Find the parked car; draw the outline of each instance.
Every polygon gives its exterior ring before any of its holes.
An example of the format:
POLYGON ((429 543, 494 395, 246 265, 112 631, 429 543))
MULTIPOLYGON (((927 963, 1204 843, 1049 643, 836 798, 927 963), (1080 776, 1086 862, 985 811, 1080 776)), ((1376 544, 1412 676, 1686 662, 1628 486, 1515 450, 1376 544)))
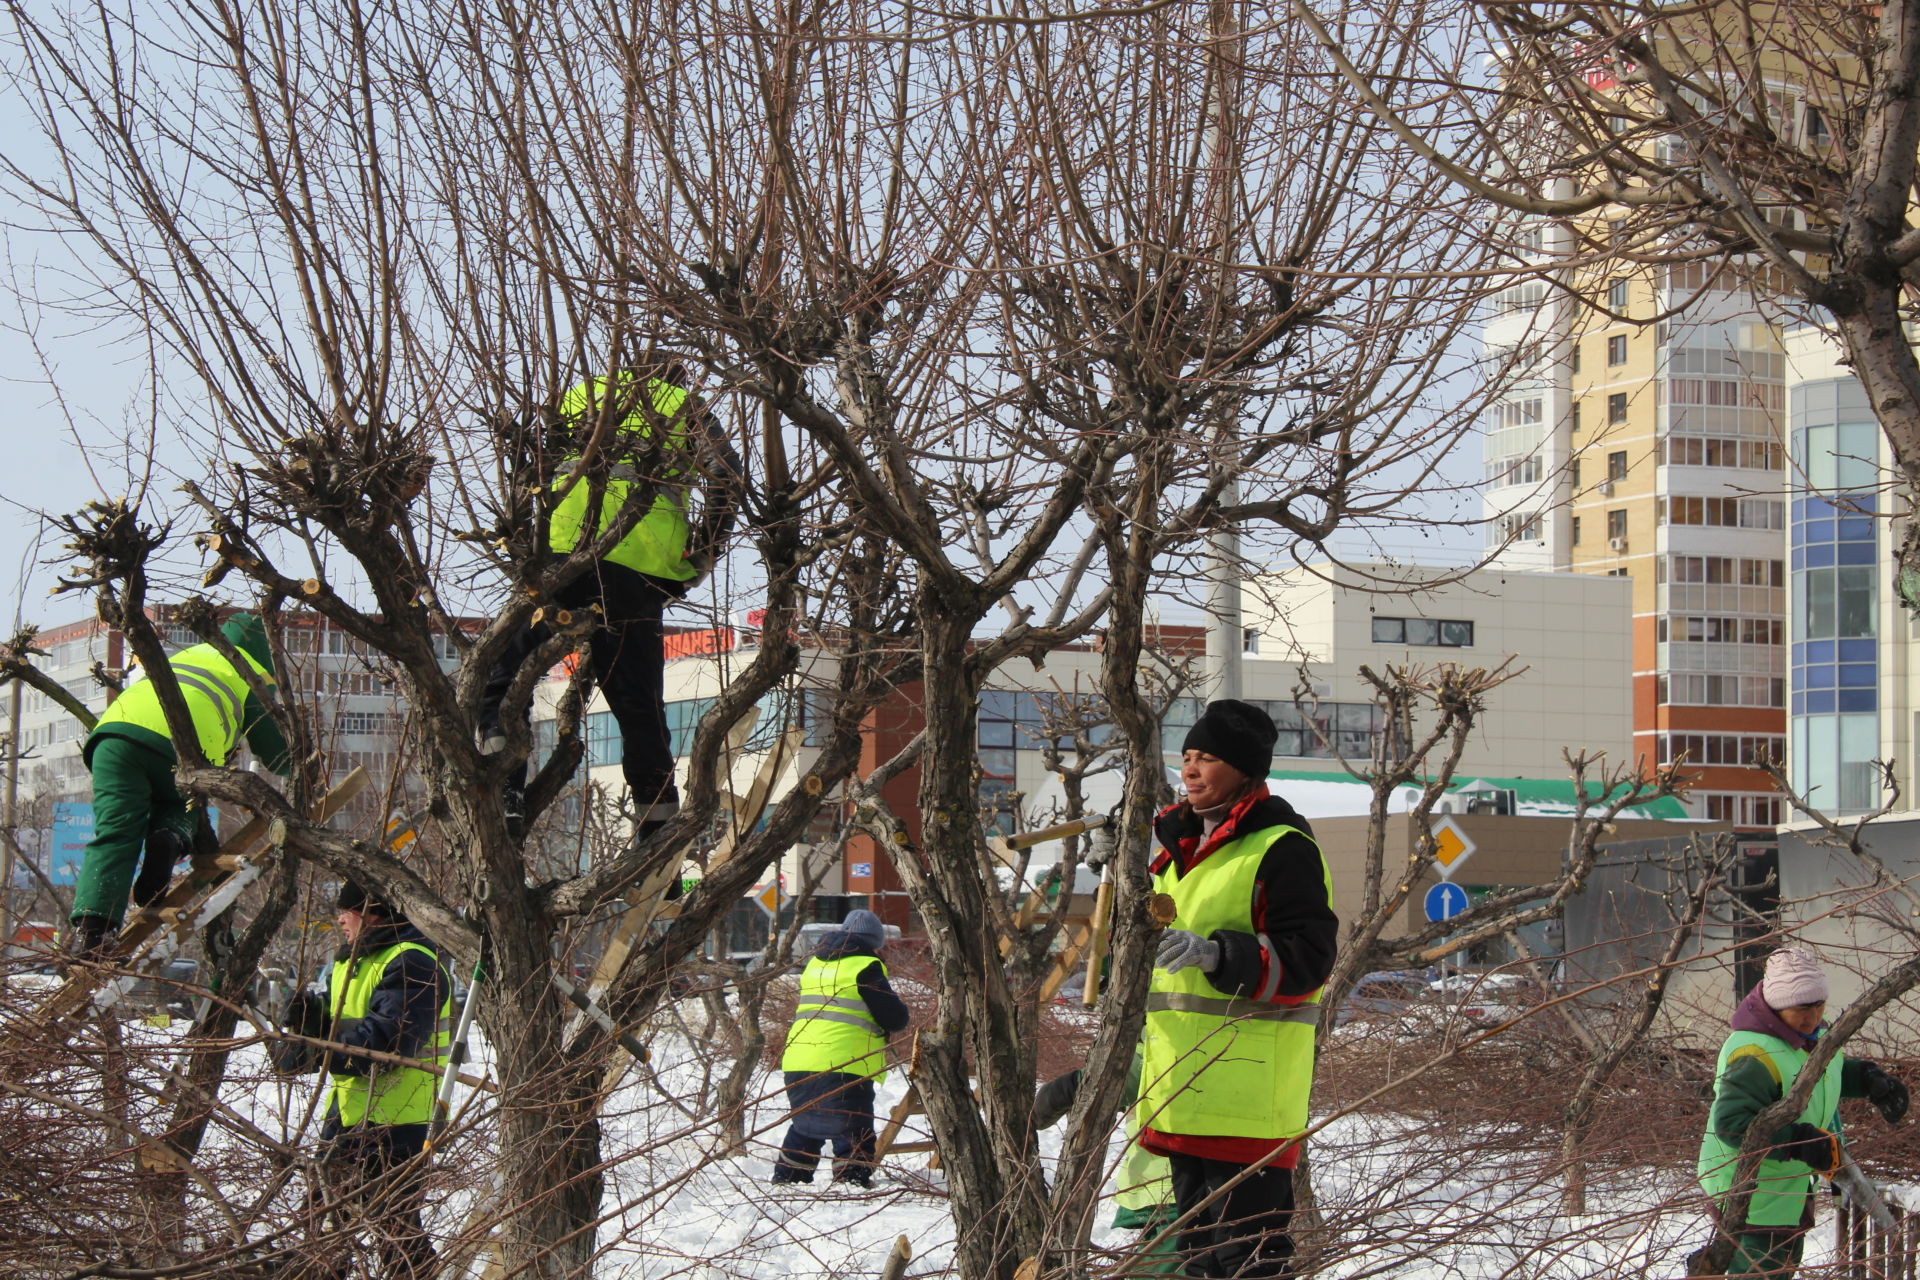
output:
POLYGON ((1431 999, 1431 973, 1424 970, 1369 971, 1360 978, 1335 1014, 1334 1025, 1341 1026, 1353 1022, 1366 1022, 1405 1027, 1431 999))
POLYGON ((1520 974, 1505 973, 1460 973, 1440 979, 1431 987, 1441 1006, 1453 1015, 1474 1023, 1490 1025, 1506 1022, 1538 1003, 1543 996, 1534 980, 1520 974))

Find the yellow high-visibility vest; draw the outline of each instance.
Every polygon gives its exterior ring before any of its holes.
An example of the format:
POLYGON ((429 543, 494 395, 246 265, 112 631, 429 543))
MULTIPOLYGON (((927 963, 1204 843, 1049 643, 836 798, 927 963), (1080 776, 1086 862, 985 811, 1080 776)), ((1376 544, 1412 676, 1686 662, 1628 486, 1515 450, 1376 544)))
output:
MULTIPOLYGON (((643 477, 625 462, 614 465, 605 482, 597 519, 589 520, 590 481, 584 476, 574 482, 549 517, 549 546, 562 555, 593 539, 614 522, 635 485, 650 484, 655 491, 650 510, 604 559, 653 577, 674 581, 690 581, 698 572, 685 558, 690 528, 685 490, 690 468, 670 466, 666 475, 643 477)), ((664 428, 663 442, 669 453, 686 454, 689 441, 677 416, 688 398, 687 390, 657 378, 649 378, 645 388, 647 407, 637 405, 618 425, 615 432, 643 443, 653 438, 656 427, 664 428)), ((569 391, 561 402, 560 414, 577 424, 591 426, 607 397, 628 393, 633 375, 624 373, 614 380, 590 379, 569 391)), ((569 476, 576 457, 561 462, 559 476, 569 476)), ((623 452, 618 440, 609 441, 609 452, 623 452)))
POLYGON ((801 976, 799 998, 781 1062, 782 1071, 839 1072, 874 1078, 876 1085, 884 1081, 886 1034, 872 1015, 857 987, 858 975, 877 962, 885 975, 885 964, 865 953, 835 960, 811 958, 801 976))
MULTIPOLYGON (((332 1095, 342 1126, 350 1127, 366 1121, 377 1125, 422 1124, 430 1122, 438 1077, 432 1071, 368 1062, 364 1075, 334 1075, 331 1080, 332 1095)), ((410 950, 436 957, 432 949, 414 941, 402 941, 351 961, 335 961, 329 983, 330 1019, 337 1036, 340 1023, 366 1017, 372 996, 391 961, 410 950)), ((433 1035, 421 1060, 443 1069, 450 1060, 453 1029, 451 982, 447 982, 433 1035)))
MULTIPOLYGON (((236 667, 209 643, 188 648, 168 660, 193 721, 202 754, 215 766, 222 765, 239 741, 245 728, 244 711, 249 691, 246 682, 236 667)), ((94 731, 123 722, 172 740, 151 676, 125 689, 99 718, 94 731)), ((273 683, 271 673, 243 650, 235 650, 270 687, 273 683)))
MULTIPOLYGON (((1812 1185, 1812 1167, 1801 1161, 1768 1157, 1759 1165, 1757 1187, 1748 1209, 1747 1224, 1755 1226, 1792 1226, 1801 1222, 1812 1185)), ((1757 1057, 1784 1092, 1791 1089, 1810 1055, 1807 1051, 1791 1048, 1774 1036, 1748 1031, 1735 1031, 1722 1046, 1716 1066, 1715 1102, 1727 1071, 1739 1061, 1757 1057)), ((1716 1198, 1730 1191, 1740 1148, 1721 1139, 1708 1122, 1697 1163, 1697 1177, 1703 1189, 1716 1198)), ((1797 1120, 1833 1131, 1841 1089, 1842 1055, 1834 1055, 1797 1120)))
MULTIPOLYGON (((1224 995, 1196 964, 1172 973, 1155 968, 1149 991, 1144 1038, 1145 1049, 1140 1104, 1146 1126, 1170 1134, 1280 1140, 1297 1136, 1307 1128, 1320 993, 1296 1007, 1224 995)), ((1230 841, 1182 877, 1173 858, 1156 878, 1156 890, 1170 895, 1178 906, 1177 926, 1205 937, 1218 929, 1260 935, 1252 914, 1254 885, 1268 847, 1297 829, 1276 825, 1230 841)), ((1322 859, 1329 904, 1332 900, 1331 878, 1322 859)))

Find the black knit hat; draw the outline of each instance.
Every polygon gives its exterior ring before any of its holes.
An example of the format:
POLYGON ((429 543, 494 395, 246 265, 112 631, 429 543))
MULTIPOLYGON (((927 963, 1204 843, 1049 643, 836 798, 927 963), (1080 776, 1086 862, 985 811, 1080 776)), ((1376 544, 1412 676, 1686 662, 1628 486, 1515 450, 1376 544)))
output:
POLYGON ((336 898, 336 909, 369 913, 374 913, 389 917, 396 914, 390 906, 357 882, 349 879, 342 882, 336 898))
POLYGON ((1261 709, 1243 701, 1224 699, 1209 703, 1184 740, 1182 750, 1197 750, 1217 757, 1254 781, 1264 781, 1270 772, 1278 732, 1271 718, 1261 709))

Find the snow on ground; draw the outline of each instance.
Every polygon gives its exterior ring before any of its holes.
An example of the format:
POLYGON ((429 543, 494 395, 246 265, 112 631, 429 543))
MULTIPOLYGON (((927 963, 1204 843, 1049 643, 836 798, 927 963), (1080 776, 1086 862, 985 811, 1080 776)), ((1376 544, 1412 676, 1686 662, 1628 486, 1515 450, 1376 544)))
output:
MULTIPOLYGON (((751 1092, 745 1154, 721 1155, 718 1128, 681 1110, 718 1081, 728 1065, 677 1031, 656 1036, 650 1072, 628 1066, 607 1106, 603 1151, 609 1161, 597 1275, 604 1280, 765 1280, 876 1275, 896 1236, 906 1235, 912 1247, 911 1277, 944 1273, 951 1264, 956 1233, 941 1173, 929 1171, 924 1153, 890 1158, 872 1191, 841 1190, 830 1184, 775 1188, 769 1184, 772 1156, 787 1123, 777 1072, 761 1071, 751 1092)), ((1335 1118, 1312 1143, 1320 1205, 1336 1240, 1324 1274, 1344 1280, 1519 1280, 1681 1276, 1685 1254, 1708 1237, 1687 1169, 1597 1178, 1586 1217, 1558 1215, 1559 1182, 1511 1157, 1477 1160, 1435 1154, 1421 1122, 1372 1113, 1335 1118)), ((264 1073, 264 1053, 255 1045, 236 1054, 223 1100, 275 1142, 300 1142, 317 1129, 312 1077, 279 1080, 264 1073)), ((487 1168, 492 1096, 463 1088, 456 1131, 440 1153, 441 1179, 428 1223, 438 1234, 455 1235, 489 1190, 475 1171, 487 1168)), ((1135 1235, 1107 1227, 1112 1209, 1102 1204, 1095 1245, 1124 1251, 1135 1235)), ((1822 1198, 1822 1224, 1811 1242, 1809 1263, 1832 1256, 1831 1211, 1822 1198)), ((878 1091, 881 1122, 906 1089, 896 1070, 878 1091)), ((468 1072, 491 1075, 491 1050, 476 1036, 468 1072)), ((234 1155, 258 1145, 242 1133, 215 1140, 234 1155)), ((1050 1176, 1061 1138, 1057 1130, 1041 1135, 1050 1176)), ((159 1044, 185 1024, 164 1032, 135 1025, 132 1035, 159 1044)), ((277 1197, 280 1211, 293 1213, 300 1191, 297 1182, 277 1197)), ((1535 1147, 1551 1147, 1552 1135, 1538 1135, 1535 1147)))

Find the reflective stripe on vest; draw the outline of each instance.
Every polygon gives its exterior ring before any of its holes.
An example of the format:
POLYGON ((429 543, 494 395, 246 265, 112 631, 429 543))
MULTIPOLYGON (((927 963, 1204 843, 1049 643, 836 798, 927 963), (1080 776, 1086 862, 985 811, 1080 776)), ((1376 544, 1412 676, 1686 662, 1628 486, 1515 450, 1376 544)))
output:
POLYGON ((800 993, 781 1063, 782 1071, 841 1072, 884 1080, 886 1035, 858 994, 857 979, 871 965, 880 964, 884 977, 885 965, 872 956, 863 954, 834 960, 810 959, 800 979, 800 993))
MULTIPOLYGON (((366 1122, 378 1125, 429 1123, 439 1076, 419 1068, 369 1062, 363 1075, 333 1075, 330 1087, 341 1124, 348 1127, 366 1122)), ((390 945, 355 961, 336 961, 329 984, 331 1021, 336 1025, 366 1017, 372 997, 390 963, 408 951, 418 951, 439 961, 433 949, 412 940, 390 945)), ((448 1066, 454 1027, 451 987, 442 968, 444 996, 432 1035, 420 1060, 436 1067, 448 1066)))
POLYGON ((1293 1006, 1280 1006, 1238 997, 1208 996, 1185 993, 1156 992, 1149 993, 1146 1007, 1148 1012, 1167 1011, 1208 1014, 1221 1019, 1247 1019, 1276 1022, 1302 1023, 1317 1026, 1320 1020, 1320 1010, 1317 1002, 1293 1006))
MULTIPOLYGON (((1279 1005, 1222 994, 1197 965, 1172 973, 1155 968, 1148 998, 1141 1097, 1146 1125, 1173 1134, 1278 1140, 1297 1135, 1307 1128, 1319 991, 1297 1005, 1279 1005)), ((1298 831, 1277 825, 1228 841, 1183 877, 1173 859, 1155 881, 1156 889, 1173 897, 1178 909, 1175 926, 1206 936, 1217 930, 1257 934, 1253 898, 1260 865, 1272 843, 1298 831)), ((1332 901, 1331 877, 1322 857, 1322 872, 1330 905, 1332 901)))
MULTIPOLYGON (((209 643, 186 649, 168 660, 191 718, 202 753, 212 765, 222 765, 237 744, 245 727, 243 720, 248 690, 244 676, 209 643)), ((96 728, 122 722, 147 730, 172 741, 154 682, 150 677, 127 688, 102 714, 96 728)), ((243 651, 236 651, 270 687, 273 679, 265 667, 243 651)))
MULTIPOLYGON (((1747 1214, 1748 1225, 1782 1227, 1800 1224, 1813 1183, 1811 1167, 1802 1161, 1765 1158, 1759 1165, 1757 1187, 1747 1214)), ((1715 1105, 1727 1073, 1737 1062, 1751 1058, 1765 1066, 1783 1093, 1792 1088, 1810 1053, 1791 1047, 1774 1036, 1748 1031, 1735 1031, 1723 1044, 1715 1070, 1715 1105)), ((1725 1143, 1713 1129, 1710 1117, 1696 1166, 1699 1183, 1710 1196, 1723 1197, 1731 1188, 1739 1153, 1738 1143, 1725 1143)), ((1798 1121, 1837 1131, 1836 1111, 1840 1097, 1843 1056, 1836 1054, 1814 1089, 1798 1121)))
MULTIPOLYGON (((605 481, 597 520, 589 521, 590 478, 582 476, 573 483, 549 517, 549 543, 555 554, 569 553, 616 521, 634 486, 652 486, 655 492, 650 509, 605 558, 653 577, 676 581, 690 580, 698 571, 685 559, 689 530, 683 478, 669 464, 664 475, 642 477, 629 461, 613 464, 605 481)), ((603 448, 610 453, 624 452, 623 446, 651 441, 655 422, 667 427, 664 443, 669 452, 685 452, 688 443, 677 416, 689 395, 685 389, 659 379, 649 379, 644 390, 650 406, 638 406, 621 422, 603 448)), ((559 407, 563 417, 590 428, 606 395, 624 393, 633 375, 622 374, 614 383, 592 378, 569 391, 559 407)), ((570 474, 578 456, 562 461, 562 474, 570 474)))

